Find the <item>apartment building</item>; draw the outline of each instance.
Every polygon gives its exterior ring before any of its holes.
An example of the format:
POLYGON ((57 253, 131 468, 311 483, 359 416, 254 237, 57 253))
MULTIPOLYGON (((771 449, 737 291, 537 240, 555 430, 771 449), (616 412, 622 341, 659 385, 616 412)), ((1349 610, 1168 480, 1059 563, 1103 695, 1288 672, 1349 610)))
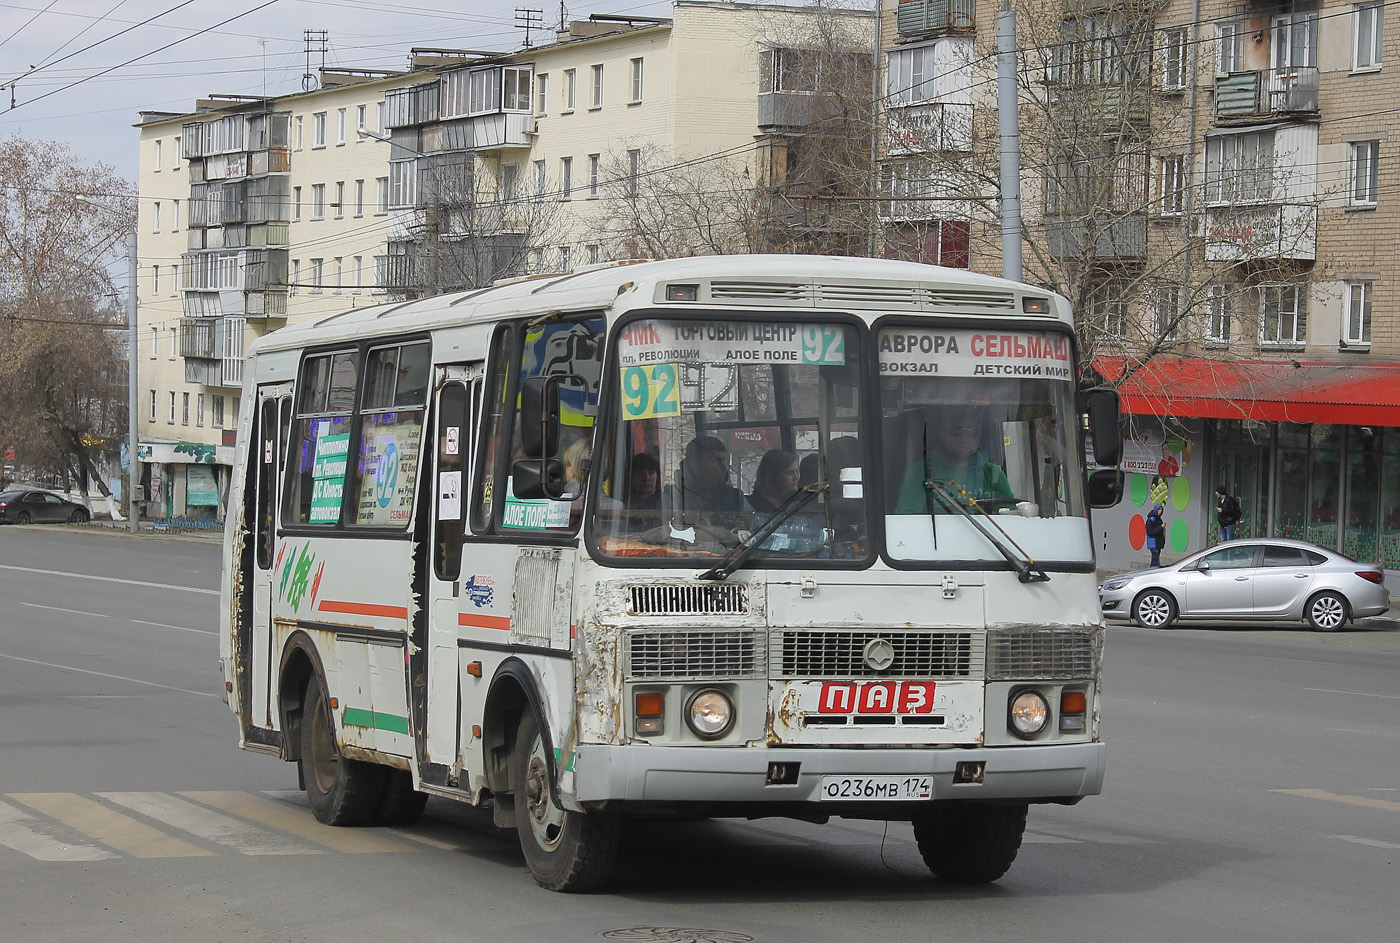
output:
MULTIPOLYGON (((1246 517, 1238 533, 1301 537, 1400 569, 1400 295, 1395 248, 1400 201, 1394 162, 1400 69, 1394 14, 1384 3, 1262 3, 1257 0, 1172 0, 1166 4, 1039 2, 1018 7, 1022 192, 1026 278, 1066 293, 1079 305, 1081 350, 1106 379, 1120 383, 1130 423, 1128 501, 1095 517, 1103 557, 1111 567, 1146 561, 1141 521, 1150 503, 1166 498, 1170 557, 1214 542, 1213 491, 1218 484, 1241 497, 1246 517)), ((996 4, 971 0, 890 0, 882 24, 886 74, 885 209, 887 252, 999 272, 997 201, 975 187, 996 179, 994 73, 996 4)))

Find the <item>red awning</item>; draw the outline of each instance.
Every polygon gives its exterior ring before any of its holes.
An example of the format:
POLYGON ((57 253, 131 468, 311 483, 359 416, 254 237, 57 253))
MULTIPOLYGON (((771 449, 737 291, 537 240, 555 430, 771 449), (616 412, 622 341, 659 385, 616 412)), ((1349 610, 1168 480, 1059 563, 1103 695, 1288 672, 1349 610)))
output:
MULTIPOLYGON (((1194 358, 1158 358, 1137 369, 1119 387, 1124 413, 1142 415, 1388 426, 1400 426, 1400 364, 1348 364, 1288 361, 1218 361, 1194 358)), ((1120 357, 1099 357, 1093 365, 1110 383, 1123 377, 1128 361, 1120 357)))

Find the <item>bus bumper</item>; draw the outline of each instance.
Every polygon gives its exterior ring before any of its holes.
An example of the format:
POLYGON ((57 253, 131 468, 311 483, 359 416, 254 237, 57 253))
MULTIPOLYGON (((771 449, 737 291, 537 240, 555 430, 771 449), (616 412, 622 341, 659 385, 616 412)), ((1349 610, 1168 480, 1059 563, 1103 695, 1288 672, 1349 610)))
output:
POLYGON ((574 798, 580 802, 819 802, 822 783, 829 777, 912 776, 932 777, 932 800, 1070 801, 1102 792, 1107 747, 1102 742, 988 748, 930 749, 791 749, 580 745, 574 763, 574 798), (799 765, 794 783, 770 784, 770 764, 799 765), (959 766, 968 764, 982 763, 980 782, 956 782, 959 766))

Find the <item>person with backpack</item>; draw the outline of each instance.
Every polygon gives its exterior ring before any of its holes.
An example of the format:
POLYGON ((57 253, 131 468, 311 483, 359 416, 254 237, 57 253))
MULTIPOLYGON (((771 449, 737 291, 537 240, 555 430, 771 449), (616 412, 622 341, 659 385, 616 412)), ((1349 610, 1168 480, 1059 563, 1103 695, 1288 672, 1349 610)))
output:
POLYGON ((1217 498, 1216 506, 1217 522, 1219 526, 1221 542, 1233 540, 1235 535, 1235 527, 1242 517, 1239 499, 1227 493, 1223 486, 1219 486, 1215 489, 1217 498))
POLYGON ((1165 529, 1163 518, 1164 504, 1156 503, 1146 515, 1145 521, 1146 531, 1146 543, 1151 555, 1150 567, 1157 568, 1161 567, 1160 555, 1165 539, 1165 529))

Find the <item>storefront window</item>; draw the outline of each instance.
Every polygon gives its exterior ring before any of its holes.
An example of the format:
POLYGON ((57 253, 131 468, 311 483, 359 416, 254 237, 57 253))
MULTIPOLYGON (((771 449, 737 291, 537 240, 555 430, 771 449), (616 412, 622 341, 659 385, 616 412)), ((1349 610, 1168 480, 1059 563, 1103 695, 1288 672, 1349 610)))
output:
POLYGON ((1305 486, 1308 470, 1308 453, 1302 450, 1286 449, 1279 452, 1278 478, 1279 482, 1292 482, 1293 486, 1280 488, 1277 497, 1274 536, 1306 540, 1307 502, 1307 491, 1305 486))
POLYGON ((1400 569, 1400 428, 1382 429, 1384 459, 1381 476, 1381 514, 1378 552, 1372 560, 1391 569, 1400 569))
POLYGON ((1370 561, 1376 560, 1380 438, 1368 427, 1354 427, 1351 431, 1347 462, 1347 510, 1343 552, 1357 560, 1370 561))
POLYGON ((1312 461, 1311 500, 1309 508, 1307 539, 1324 547, 1338 548, 1339 500, 1338 489, 1340 474, 1340 458, 1338 450, 1321 447, 1314 449, 1312 461))

